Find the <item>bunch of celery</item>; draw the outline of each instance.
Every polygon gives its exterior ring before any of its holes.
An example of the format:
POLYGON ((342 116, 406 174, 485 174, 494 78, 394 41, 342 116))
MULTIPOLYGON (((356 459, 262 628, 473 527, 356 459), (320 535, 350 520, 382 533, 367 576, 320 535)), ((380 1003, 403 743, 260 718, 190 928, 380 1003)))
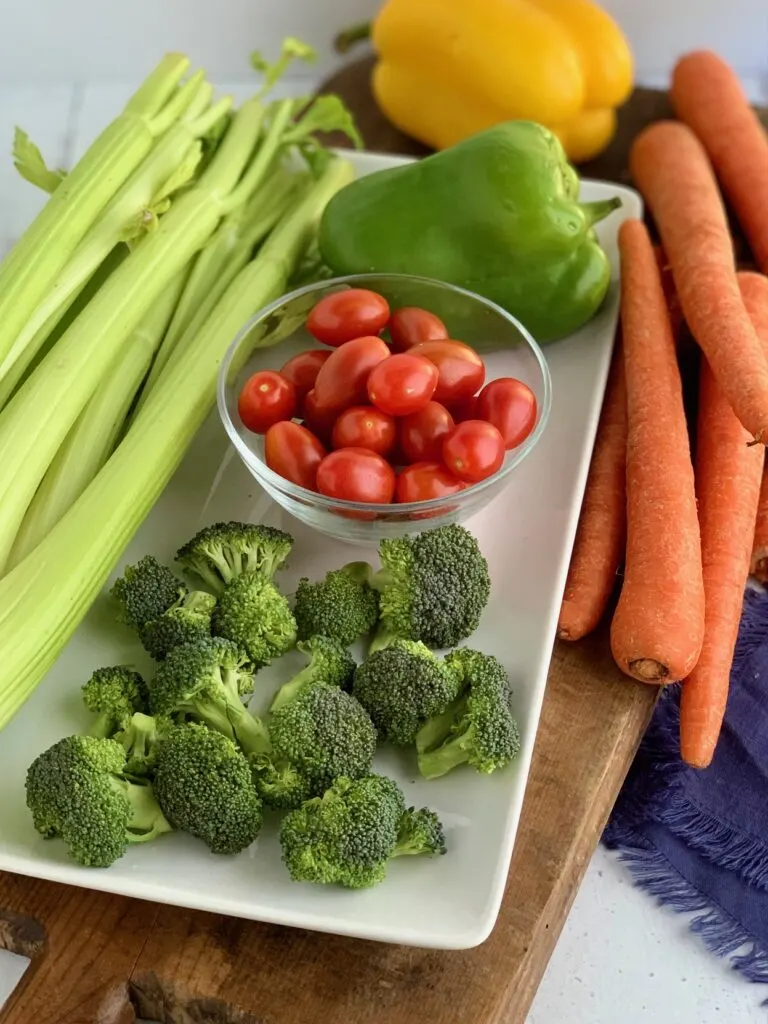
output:
POLYGON ((17 163, 25 177, 52 193, 42 213, 0 268, 0 311, 12 293, 14 314, 0 323, 0 537, 0 656, 0 728, 6 724, 38 683, 88 609, 129 540, 161 492, 213 404, 218 365, 234 335, 259 308, 283 293, 315 241, 317 224, 328 199, 353 176, 350 164, 322 149, 314 134, 340 128, 358 141, 349 114, 336 97, 270 102, 264 94, 293 56, 308 57, 307 47, 288 39, 279 61, 271 67, 258 63, 266 82, 261 92, 231 113, 228 99, 211 105, 212 90, 199 73, 180 85, 184 59, 168 58, 68 175, 48 170, 27 139, 17 140, 17 163), (41 238, 56 255, 40 256, 41 238))

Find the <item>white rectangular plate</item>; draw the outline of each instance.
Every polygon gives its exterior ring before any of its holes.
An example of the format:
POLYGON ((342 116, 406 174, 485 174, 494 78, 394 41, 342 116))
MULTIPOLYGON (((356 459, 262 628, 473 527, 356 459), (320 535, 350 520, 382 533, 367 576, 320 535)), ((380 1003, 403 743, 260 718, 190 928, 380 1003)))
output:
MULTIPOLYGON (((602 310, 579 334, 545 349, 554 381, 551 419, 536 449, 513 476, 506 490, 468 526, 478 537, 492 569, 493 597, 471 644, 501 658, 511 676, 522 737, 522 751, 514 766, 486 778, 467 768, 432 782, 419 779, 411 752, 381 751, 376 767, 394 776, 403 786, 409 804, 434 806, 445 822, 449 852, 442 858, 403 858, 392 863, 386 882, 371 891, 353 892, 291 883, 280 860, 275 821, 271 819, 254 846, 237 857, 217 857, 192 838, 178 833, 132 849, 110 869, 82 869, 69 860, 61 841, 45 841, 34 832, 24 798, 24 776, 31 759, 62 736, 87 729, 88 717, 80 703, 79 688, 94 669, 104 664, 132 661, 141 667, 145 662, 129 631, 115 627, 106 600, 98 600, 49 674, 0 738, 0 869, 141 898, 286 925, 426 947, 467 948, 482 942, 491 932, 499 910, 518 823, 543 699, 558 613, 606 379, 618 313, 617 229, 623 219, 642 215, 638 194, 612 184, 583 182, 583 199, 594 200, 619 193, 624 205, 597 229, 614 269, 611 289, 602 310)), ((314 576, 364 554, 302 528, 272 504, 226 444, 223 431, 214 413, 196 439, 184 463, 127 550, 121 566, 149 552, 169 561, 177 547, 202 525, 221 519, 265 520, 291 531, 297 540, 290 570, 281 576, 281 584, 290 590, 300 575, 314 576)), ((360 175, 407 162, 403 159, 373 154, 350 154, 360 175)), ((258 711, 267 701, 278 679, 259 676, 259 695, 252 706, 258 711)), ((489 377, 509 373, 508 356, 489 356, 489 377)), ((279 667, 283 679, 299 662, 289 660, 279 667)))

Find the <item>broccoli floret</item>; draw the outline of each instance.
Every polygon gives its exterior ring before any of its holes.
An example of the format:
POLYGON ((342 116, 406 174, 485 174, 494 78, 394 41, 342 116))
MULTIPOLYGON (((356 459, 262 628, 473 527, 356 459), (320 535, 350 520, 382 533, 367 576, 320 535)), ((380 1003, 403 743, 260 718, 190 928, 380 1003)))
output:
POLYGON ((507 673, 502 664, 493 656, 463 648, 451 653, 446 660, 462 677, 463 692, 451 708, 438 718, 425 724, 416 739, 419 769, 424 778, 435 778, 446 774, 460 764, 470 764, 479 772, 489 774, 503 767, 518 754, 520 743, 518 727, 512 712, 512 691, 507 673))
POLYGON ((415 536, 381 540, 379 547, 382 569, 372 578, 372 585, 380 591, 380 625, 370 651, 380 649, 396 638, 419 640, 431 647, 451 648, 475 631, 490 597, 490 577, 487 563, 474 537, 461 525, 449 524, 415 536))
POLYGON ((248 762, 242 752, 230 739, 199 724, 189 723, 174 728, 160 746, 155 778, 155 788, 159 802, 168 818, 175 827, 203 840, 213 853, 234 854, 248 847, 258 835, 262 822, 262 805, 254 787, 248 762))
POLYGON ((254 764, 256 784, 266 803, 284 809, 298 806, 302 800, 310 796, 319 796, 339 777, 358 778, 370 773, 376 746, 376 731, 370 717, 354 697, 334 686, 317 683, 271 715, 269 729, 273 754, 258 759, 254 764))
POLYGON ((136 565, 126 567, 123 576, 117 579, 110 592, 120 605, 122 621, 138 631, 148 622, 159 617, 183 597, 187 589, 171 570, 157 561, 152 555, 146 555, 136 565))
POLYGON ((253 676, 245 656, 234 643, 220 638, 192 642, 172 649, 149 684, 150 707, 154 714, 175 716, 181 714, 203 723, 233 740, 237 741, 247 754, 268 753, 270 745, 266 727, 243 706, 241 698, 253 691, 253 676))
POLYGON ((283 566, 293 546, 293 538, 288 533, 270 526, 237 522, 219 522, 201 530, 177 552, 176 559, 183 567, 203 581, 215 594, 219 594, 233 579, 246 572, 258 571, 270 578, 283 566))
POLYGON ((261 667, 290 650, 296 644, 296 625, 287 600, 264 574, 254 571, 241 574, 225 587, 219 598, 211 620, 212 632, 216 635, 233 641, 245 652, 255 668, 261 667))
POLYGON ((310 657, 309 664, 277 691, 271 705, 271 711, 275 711, 287 704, 317 682, 345 689, 350 686, 355 672, 356 663, 345 647, 336 640, 323 636, 314 636, 306 641, 298 641, 297 648, 310 657))
POLYGON ((356 670, 352 692, 370 715, 381 737, 397 745, 412 744, 419 728, 427 718, 443 711, 460 693, 460 675, 445 661, 440 659, 421 642, 398 640, 386 647, 373 653, 356 670))
POLYGON ((435 812, 427 808, 416 809, 412 807, 405 812, 400 821, 397 843, 394 856, 430 854, 445 854, 446 850, 445 837, 443 826, 439 818, 435 812))
POLYGON ((125 774, 140 777, 151 775, 155 768, 159 742, 165 737, 172 727, 172 720, 166 716, 153 716, 138 712, 129 719, 124 728, 114 734, 113 739, 123 747, 126 755, 125 774))
POLYGON ((204 639, 211 636, 211 614, 216 604, 216 598, 207 592, 193 591, 187 594, 158 618, 145 623, 140 632, 140 639, 145 649, 155 660, 163 661, 172 648, 199 639, 204 639))
POLYGON ((129 781, 125 776, 125 752, 120 744, 111 739, 85 736, 70 736, 59 741, 35 759, 28 769, 26 780, 26 798, 36 830, 47 838, 61 837, 68 846, 71 856, 83 866, 107 867, 123 855, 129 844, 145 842, 172 829, 160 808, 150 784, 129 781))
POLYGON ((342 569, 330 571, 323 580, 311 582, 306 578, 300 579, 295 596, 294 612, 300 640, 306 640, 316 634, 334 638, 345 646, 352 644, 360 637, 372 631, 377 624, 379 612, 379 595, 370 585, 373 570, 365 563, 351 563, 342 569))
POLYGON ((97 669, 82 688, 83 701, 87 709, 96 714, 97 718, 89 730, 89 735, 97 737, 111 737, 115 732, 124 728, 134 713, 146 711, 148 706, 148 696, 146 684, 140 674, 127 666, 113 666, 97 669))
POLYGON ((408 853, 442 852, 444 847, 438 838, 438 824, 422 825, 422 819, 406 810, 402 792, 392 780, 374 773, 357 780, 339 778, 322 796, 305 802, 302 807, 286 815, 281 824, 280 837, 283 859, 293 880, 323 884, 336 884, 355 889, 366 888, 381 882, 385 877, 388 863, 393 857, 408 853), (423 850, 416 849, 423 841, 423 850))

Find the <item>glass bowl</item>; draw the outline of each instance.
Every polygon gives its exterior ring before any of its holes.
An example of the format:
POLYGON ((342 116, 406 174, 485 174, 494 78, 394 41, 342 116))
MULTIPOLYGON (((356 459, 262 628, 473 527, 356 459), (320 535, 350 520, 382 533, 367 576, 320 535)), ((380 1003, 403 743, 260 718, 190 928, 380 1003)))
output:
POLYGON ((383 538, 410 534, 453 522, 464 522, 491 502, 508 484, 514 471, 534 449, 547 423, 551 404, 551 378, 541 349, 521 324, 498 305, 461 288, 430 279, 398 274, 363 274, 326 280, 297 289, 267 306, 248 323, 231 345, 220 368, 217 392, 218 409, 227 434, 247 469, 276 503, 301 522, 325 534, 352 543, 375 545, 383 538), (482 353, 486 364, 486 380, 510 376, 524 381, 537 396, 537 420, 533 431, 521 445, 506 453, 504 464, 495 475, 454 495, 413 503, 371 505, 330 498, 301 487, 281 477, 265 464, 263 437, 245 429, 237 413, 238 396, 245 381, 257 370, 280 368, 292 355, 310 348, 324 348, 303 327, 310 309, 327 294, 349 288, 367 288, 384 296, 393 308, 416 305, 437 314, 447 326, 449 337, 466 342, 482 353))

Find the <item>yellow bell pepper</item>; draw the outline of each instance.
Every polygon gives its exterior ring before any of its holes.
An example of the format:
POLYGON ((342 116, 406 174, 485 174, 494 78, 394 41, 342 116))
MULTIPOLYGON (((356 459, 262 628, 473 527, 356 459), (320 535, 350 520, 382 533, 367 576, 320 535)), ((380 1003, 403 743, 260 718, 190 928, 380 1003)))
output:
MULTIPOLYGON (((438 150, 501 121, 519 119, 538 121, 558 134, 571 161, 584 161, 598 154, 612 138, 616 124, 615 108, 627 99, 633 84, 633 60, 626 39, 608 14, 589 0, 386 0, 369 33, 378 58, 371 85, 378 105, 391 122, 407 134, 438 150)), ((365 34, 365 29, 349 32, 347 42, 365 34)))

